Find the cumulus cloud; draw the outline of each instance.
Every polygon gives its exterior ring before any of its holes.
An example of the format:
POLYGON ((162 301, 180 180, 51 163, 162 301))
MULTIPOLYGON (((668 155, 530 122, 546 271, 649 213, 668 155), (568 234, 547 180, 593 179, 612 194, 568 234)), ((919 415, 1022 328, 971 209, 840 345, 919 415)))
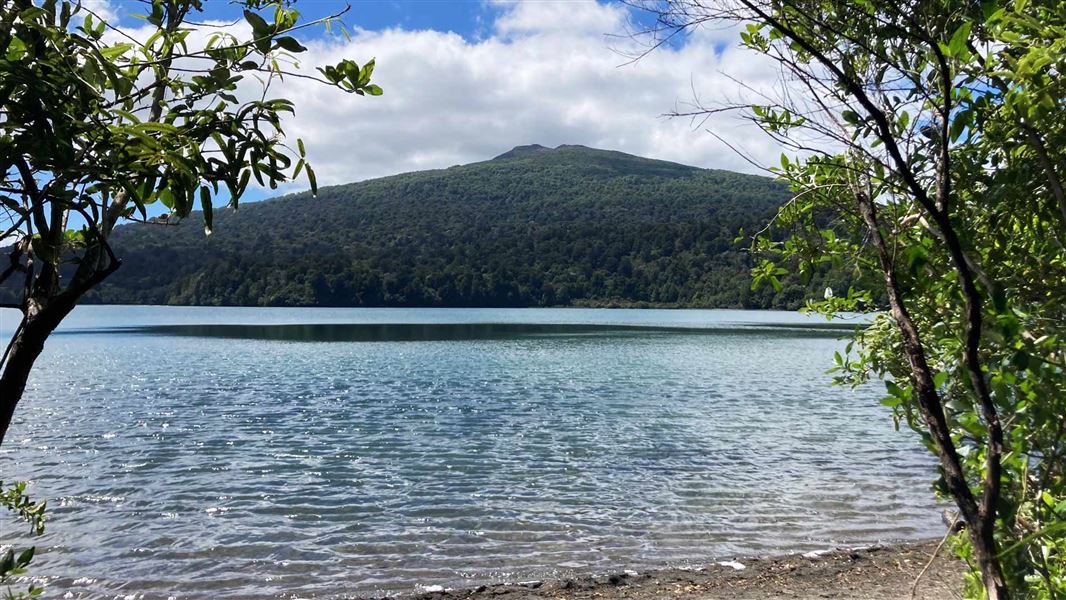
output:
MULTIPOLYGON (((781 149, 753 125, 727 113, 705 119, 665 118, 664 113, 690 110, 695 96, 708 103, 736 101, 779 88, 779 71, 768 59, 738 47, 736 29, 701 29, 685 39, 684 43, 658 49, 633 62, 631 53, 643 49, 627 36, 631 30, 629 9, 620 3, 602 4, 594 1, 548 0, 505 3, 496 0, 489 4, 495 19, 479 39, 468 39, 450 31, 392 29, 377 31, 355 30, 350 39, 334 37, 304 41, 310 50, 299 55, 300 72, 316 76, 315 67, 349 59, 362 63, 374 56, 378 61, 373 80, 386 91, 382 97, 360 97, 297 77, 274 83, 270 94, 295 100, 298 112, 285 123, 288 137, 304 139, 321 185, 343 183, 409 171, 439 168, 489 159, 519 144, 579 144, 704 167, 753 172, 755 168, 707 130, 711 130, 761 164, 776 164, 781 149)), ((219 29, 215 23, 189 37, 194 48, 219 29)), ((255 81, 248 79, 237 94, 248 98, 261 94, 255 81)), ((248 31, 243 21, 221 28, 243 37, 248 31)), ((149 27, 126 29, 126 34, 142 39, 151 33, 149 27)), ((114 10, 106 0, 95 0, 100 10, 114 10)))
MULTIPOLYGON (((111 23, 116 23, 120 18, 120 14, 119 7, 108 0, 81 0, 81 5, 85 13, 90 13, 98 19, 111 23)), ((84 17, 84 13, 80 16, 84 17)))
POLYGON ((304 138, 321 183, 340 183, 415 170, 443 167, 491 158, 517 145, 535 143, 547 146, 581 144, 704 167, 754 171, 753 167, 705 130, 710 129, 764 163, 775 163, 780 149, 753 127, 733 116, 719 115, 701 123, 661 117, 674 109, 684 110, 695 94, 710 102, 750 97, 751 89, 770 89, 779 82, 776 67, 753 53, 736 47, 734 31, 705 31, 689 37, 682 45, 660 49, 633 63, 625 54, 628 15, 624 7, 593 2, 543 1, 499 5, 491 33, 475 41, 453 33, 428 30, 356 31, 349 41, 323 40, 308 44, 311 50, 299 57, 305 71, 346 58, 360 62, 377 57, 375 81, 385 89, 384 97, 355 97, 299 79, 289 79, 276 88, 276 94, 297 100, 298 112, 287 127, 290 136, 304 138))
POLYGON ((559 0, 513 2, 505 2, 497 0, 493 4, 503 10, 495 23, 495 32, 502 36, 552 33, 601 34, 619 32, 627 21, 627 11, 623 4, 600 5, 591 0, 587 2, 559 0))

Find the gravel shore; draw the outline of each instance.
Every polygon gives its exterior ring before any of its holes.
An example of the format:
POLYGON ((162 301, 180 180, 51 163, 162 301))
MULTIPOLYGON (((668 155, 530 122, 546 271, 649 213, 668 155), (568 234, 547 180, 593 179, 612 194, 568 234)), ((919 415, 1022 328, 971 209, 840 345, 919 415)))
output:
MULTIPOLYGON (((483 600, 491 598, 502 600, 570 599, 575 600, 650 600, 657 599, 714 600, 751 600, 769 598, 816 599, 826 598, 880 600, 911 599, 914 582, 933 554, 938 540, 923 543, 848 550, 836 550, 827 553, 744 559, 711 563, 695 569, 667 569, 644 572, 626 571, 551 581, 488 585, 470 589, 438 590, 429 587, 427 592, 403 596, 404 600, 483 600)), ((963 566, 946 548, 942 548, 919 581, 914 598, 924 600, 948 600, 960 597, 963 566)))

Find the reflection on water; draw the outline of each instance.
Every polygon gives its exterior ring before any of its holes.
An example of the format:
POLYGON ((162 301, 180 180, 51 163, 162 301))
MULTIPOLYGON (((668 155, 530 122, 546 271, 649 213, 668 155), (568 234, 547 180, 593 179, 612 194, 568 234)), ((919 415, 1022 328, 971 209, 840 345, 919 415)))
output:
MULTIPOLYGON (((570 573, 705 562, 715 557, 786 552, 926 537, 943 533, 927 484, 935 477, 933 461, 908 434, 894 431, 878 390, 831 388, 824 373, 841 344, 838 331, 806 328, 812 322, 790 314, 729 311, 348 311, 92 307, 48 343, 0 456, 3 479, 29 479, 34 496, 49 500, 52 517, 33 572, 51 576, 51 598, 318 598, 412 589, 419 584, 453 586, 558 576, 570 573)), ((4 542, 18 542, 24 532, 4 526, 4 542)))
POLYGON ((312 342, 343 342, 432 341, 498 339, 537 336, 610 336, 655 334, 734 335, 740 332, 780 336, 817 336, 837 338, 854 328, 855 324, 821 323, 799 324, 747 324, 712 327, 674 327, 647 325, 528 323, 382 323, 376 324, 322 323, 316 324, 207 324, 153 325, 134 327, 66 330, 59 335, 86 334, 136 334, 312 342))

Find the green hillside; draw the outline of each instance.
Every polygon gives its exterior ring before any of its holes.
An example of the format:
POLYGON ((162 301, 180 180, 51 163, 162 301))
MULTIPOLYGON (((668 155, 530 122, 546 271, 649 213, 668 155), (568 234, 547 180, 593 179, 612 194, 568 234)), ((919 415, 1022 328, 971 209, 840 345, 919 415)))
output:
POLYGON ((578 146, 520 146, 490 161, 324 188, 317 199, 304 192, 215 214, 214 234, 205 238, 199 214, 171 226, 130 225, 117 229, 112 240, 125 265, 87 299, 91 302, 226 305, 459 306, 649 305, 720 307, 781 307, 797 305, 804 291, 793 284, 778 295, 749 291, 748 258, 733 242, 738 229, 762 226, 789 194, 782 185, 763 177, 693 167, 578 146))

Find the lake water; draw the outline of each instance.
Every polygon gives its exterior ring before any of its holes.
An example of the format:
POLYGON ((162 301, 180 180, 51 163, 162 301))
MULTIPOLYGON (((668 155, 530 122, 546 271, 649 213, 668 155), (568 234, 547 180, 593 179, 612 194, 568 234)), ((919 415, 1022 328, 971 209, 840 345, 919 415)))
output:
MULTIPOLYGON (((49 500, 51 518, 33 572, 46 578, 51 598, 308 598, 414 590, 419 585, 461 586, 627 568, 646 569, 746 555, 780 553, 939 536, 943 532, 931 493, 934 462, 909 433, 895 431, 878 386, 854 391, 830 387, 826 373, 844 330, 792 313, 731 311, 424 309, 301 309, 82 307, 49 342, 0 455, 3 480, 29 479, 33 496, 49 500)), ((3 521, 4 543, 21 542, 22 526, 3 521)), ((0 329, 9 333, 15 324, 13 312, 3 312, 0 329)))

